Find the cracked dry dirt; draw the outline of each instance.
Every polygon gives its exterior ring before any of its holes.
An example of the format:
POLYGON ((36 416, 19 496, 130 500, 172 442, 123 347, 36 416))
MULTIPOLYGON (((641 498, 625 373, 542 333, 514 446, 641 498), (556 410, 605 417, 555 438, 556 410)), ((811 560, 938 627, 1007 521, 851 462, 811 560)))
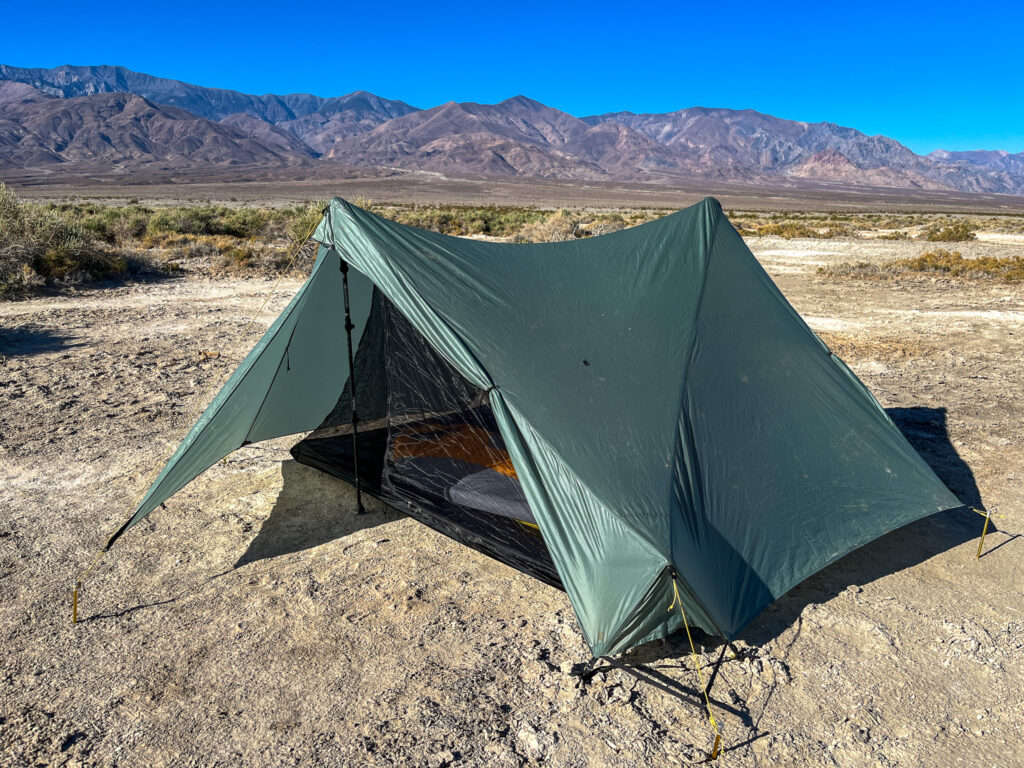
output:
MULTIPOLYGON (((270 284, 263 281, 179 279, 0 305, 0 766, 77 766, 672 766, 703 758, 711 741, 707 724, 691 698, 696 680, 682 639, 653 644, 628 655, 632 670, 606 669, 585 682, 575 671, 589 658, 566 596, 373 503, 367 516, 356 517, 349 487, 288 459, 293 437, 245 448, 200 477, 120 541, 85 585, 78 626, 70 626, 70 582, 126 511, 190 421, 192 396, 237 361, 204 359, 202 350, 227 350, 270 284)), ((919 280, 895 283, 826 279, 815 273, 819 264, 903 258, 923 245, 880 241, 760 240, 752 244, 790 301, 859 374, 935 469, 965 502, 999 509, 980 561, 975 559, 982 519, 968 512, 942 513, 888 535, 811 578, 760 616, 740 638, 747 657, 724 663, 712 695, 724 736, 723 766, 1024 766, 1024 536, 1024 405, 1024 288, 992 283, 919 280)), ((298 285, 288 281, 251 335, 254 341, 298 285)), ((1021 245, 978 242, 963 250, 1020 254, 1021 245)))

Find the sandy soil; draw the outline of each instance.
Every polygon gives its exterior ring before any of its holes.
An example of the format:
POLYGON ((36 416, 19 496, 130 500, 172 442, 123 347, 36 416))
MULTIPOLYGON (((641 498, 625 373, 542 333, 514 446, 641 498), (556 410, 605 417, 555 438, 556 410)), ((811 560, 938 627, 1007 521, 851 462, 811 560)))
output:
MULTIPOLYGON (((70 626, 70 587, 74 576, 123 516, 191 421, 193 395, 232 367, 231 361, 205 359, 202 350, 227 350, 269 285, 264 282, 179 279, 0 305, 0 765, 134 766, 341 765, 366 766, 672 766, 704 758, 710 731, 695 702, 695 676, 683 640, 657 643, 629 654, 627 669, 606 669, 586 681, 577 673, 589 657, 566 596, 377 505, 358 518, 349 487, 287 459, 294 437, 244 449, 194 482, 122 539, 85 585, 78 626, 70 626)), ((936 470, 966 503, 999 509, 981 560, 975 558, 982 520, 970 512, 943 513, 885 536, 802 584, 759 617, 740 640, 745 657, 724 662, 712 695, 724 736, 723 766, 1024 766, 1024 536, 1024 405, 1024 288, 924 280, 898 284, 825 279, 815 272, 821 264, 903 258, 925 247, 915 242, 759 239, 751 243, 793 304, 867 383, 936 470)), ((960 250, 1020 254, 1021 244, 984 238, 960 250)), ((258 323, 264 329, 298 284, 290 282, 258 323)))

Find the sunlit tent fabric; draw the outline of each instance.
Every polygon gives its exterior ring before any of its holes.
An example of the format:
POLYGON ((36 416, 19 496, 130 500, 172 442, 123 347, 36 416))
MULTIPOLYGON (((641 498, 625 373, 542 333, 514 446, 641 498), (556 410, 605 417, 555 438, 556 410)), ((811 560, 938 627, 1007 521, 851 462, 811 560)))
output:
POLYGON ((318 428, 292 451, 298 460, 353 481, 352 391, 346 353, 341 265, 348 263, 353 311, 359 475, 367 491, 458 539, 566 590, 594 655, 615 653, 682 628, 680 613, 670 610, 675 577, 690 622, 730 640, 764 608, 805 578, 859 546, 913 520, 960 504, 906 440, 862 383, 807 326, 770 279, 712 198, 648 224, 599 237, 549 244, 505 244, 449 237, 390 222, 335 197, 314 236, 321 248, 309 279, 211 404, 136 509, 133 524, 223 455, 249 442, 318 428))

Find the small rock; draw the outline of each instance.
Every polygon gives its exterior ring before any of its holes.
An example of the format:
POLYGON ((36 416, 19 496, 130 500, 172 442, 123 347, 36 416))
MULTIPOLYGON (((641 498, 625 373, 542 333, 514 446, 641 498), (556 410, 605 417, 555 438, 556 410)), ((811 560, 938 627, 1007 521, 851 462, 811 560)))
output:
POLYGON ((447 750, 428 756, 427 761, 429 768, 443 768, 451 764, 455 761, 455 757, 452 751, 447 750))
POLYGON ((538 759, 543 756, 544 750, 538 734, 534 728, 528 724, 523 724, 520 729, 517 735, 517 740, 524 750, 527 756, 534 759, 538 759))

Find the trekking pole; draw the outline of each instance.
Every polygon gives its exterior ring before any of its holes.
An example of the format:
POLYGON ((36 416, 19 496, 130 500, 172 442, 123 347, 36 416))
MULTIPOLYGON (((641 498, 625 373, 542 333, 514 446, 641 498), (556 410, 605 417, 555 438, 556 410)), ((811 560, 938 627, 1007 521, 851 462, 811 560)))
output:
POLYGON ((343 257, 340 261, 340 267, 343 279, 343 294, 345 318, 345 328, 347 339, 347 350, 349 370, 349 379, 351 394, 351 416, 353 461, 357 506, 357 514, 364 514, 366 510, 363 505, 361 497, 361 487, 358 458, 358 434, 357 430, 358 418, 356 406, 356 385, 352 336, 352 331, 355 327, 351 319, 348 273, 349 275, 349 264, 343 257))

